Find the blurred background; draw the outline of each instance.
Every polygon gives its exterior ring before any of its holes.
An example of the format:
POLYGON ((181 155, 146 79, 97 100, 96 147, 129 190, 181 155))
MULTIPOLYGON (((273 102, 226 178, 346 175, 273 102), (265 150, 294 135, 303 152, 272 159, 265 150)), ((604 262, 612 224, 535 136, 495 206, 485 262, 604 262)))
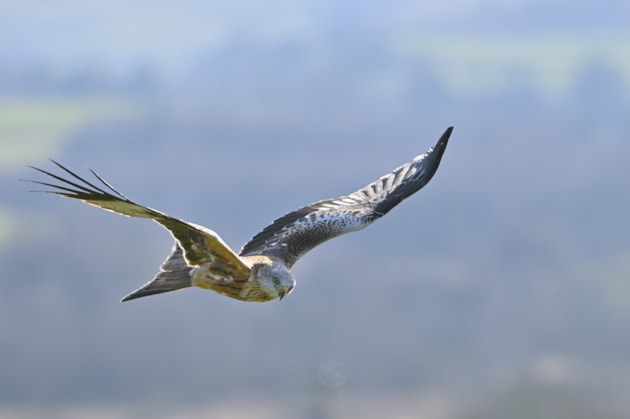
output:
POLYGON ((497 418, 630 418, 630 193, 628 181, 630 113, 630 2, 618 0, 285 1, 30 1, 0 1, 0 417, 61 417, 392 418, 466 419, 497 418), (449 124, 456 127, 440 169, 430 184, 369 229, 331 241, 301 259, 293 271, 299 283, 291 296, 281 302, 247 304, 195 289, 119 304, 119 299, 152 278, 173 244, 168 232, 145 220, 131 220, 61 198, 26 192, 36 187, 16 179, 43 179, 26 165, 54 169, 49 156, 86 175, 89 166, 134 200, 215 230, 236 250, 275 217, 311 202, 352 192, 431 147, 449 124))

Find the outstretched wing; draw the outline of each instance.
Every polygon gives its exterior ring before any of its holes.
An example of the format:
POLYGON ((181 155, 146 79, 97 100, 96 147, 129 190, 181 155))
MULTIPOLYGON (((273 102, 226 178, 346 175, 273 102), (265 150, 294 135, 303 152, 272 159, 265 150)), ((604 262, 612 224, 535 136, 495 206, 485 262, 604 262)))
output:
POLYGON ((317 202, 284 215, 265 228, 244 245, 240 252, 240 256, 253 255, 264 255, 281 260, 290 268, 297 259, 316 246, 337 236, 362 229, 384 215, 403 200, 419 190, 430 181, 437 169, 453 128, 449 127, 434 146, 425 153, 416 157, 410 162, 399 167, 363 188, 349 195, 317 202))
POLYGON ((216 269, 223 271, 226 277, 234 277, 240 279, 249 278, 250 269, 235 252, 231 250, 215 232, 207 228, 180 220, 158 211, 138 204, 129 199, 115 189, 94 171, 90 170, 103 186, 96 186, 55 161, 51 161, 72 177, 68 179, 36 167, 32 168, 53 178, 62 183, 56 184, 39 181, 31 182, 53 188, 43 192, 48 192, 79 200, 94 206, 126 216, 152 219, 168 229, 183 250, 185 259, 189 266, 193 267, 212 261, 216 269))

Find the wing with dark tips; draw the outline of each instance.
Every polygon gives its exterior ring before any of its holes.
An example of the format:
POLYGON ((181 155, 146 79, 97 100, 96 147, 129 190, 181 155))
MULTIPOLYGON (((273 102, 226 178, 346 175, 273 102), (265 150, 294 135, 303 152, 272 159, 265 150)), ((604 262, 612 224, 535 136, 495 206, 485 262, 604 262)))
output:
POLYGON ((41 192, 48 192, 79 200, 94 206, 126 216, 152 219, 168 229, 184 251, 184 257, 189 266, 198 266, 204 263, 211 262, 218 266, 222 266, 226 273, 241 279, 249 278, 250 269, 234 251, 230 249, 216 233, 210 229, 180 220, 158 211, 135 203, 114 188, 95 172, 91 172, 101 184, 97 185, 86 180, 59 163, 51 161, 71 177, 66 178, 48 171, 34 167, 32 168, 50 177, 59 183, 36 181, 31 182, 51 188, 41 192))
POLYGON ((399 167, 358 191, 342 197, 317 202, 289 213, 276 220, 251 239, 240 251, 240 255, 264 255, 281 260, 290 268, 297 259, 316 246, 337 236, 362 229, 384 215, 403 200, 416 192, 429 182, 437 170, 453 128, 449 127, 434 146, 425 153, 416 157, 410 162, 399 167))

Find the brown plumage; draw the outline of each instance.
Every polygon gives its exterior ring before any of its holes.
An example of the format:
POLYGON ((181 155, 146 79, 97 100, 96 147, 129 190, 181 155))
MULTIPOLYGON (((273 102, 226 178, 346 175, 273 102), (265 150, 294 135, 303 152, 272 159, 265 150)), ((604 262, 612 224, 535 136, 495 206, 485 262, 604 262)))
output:
POLYGON ((169 230, 175 240, 174 250, 162 265, 160 271, 152 281, 125 297, 123 301, 193 286, 211 290, 223 295, 240 300, 262 302, 284 297, 292 291, 296 283, 289 270, 299 258, 314 247, 334 237, 364 228, 387 213, 400 202, 426 185, 436 172, 452 131, 449 126, 433 148, 366 186, 348 195, 311 204, 280 217, 252 238, 237 255, 213 230, 177 219, 161 212, 135 203, 116 190, 94 171, 90 171, 102 185, 95 185, 55 161, 56 165, 71 177, 66 178, 38 168, 32 168, 60 182, 56 184, 39 181, 32 182, 52 188, 46 191, 82 201, 106 210, 128 216, 152 219, 169 230))

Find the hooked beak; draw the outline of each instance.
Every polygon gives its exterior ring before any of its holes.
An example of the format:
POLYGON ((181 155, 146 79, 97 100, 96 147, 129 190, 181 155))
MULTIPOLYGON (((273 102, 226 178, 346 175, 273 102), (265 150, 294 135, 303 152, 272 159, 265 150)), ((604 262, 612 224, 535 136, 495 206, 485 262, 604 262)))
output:
POLYGON ((289 287, 291 288, 285 287, 280 288, 278 292, 279 296, 279 300, 282 300, 286 295, 290 294, 293 288, 293 286, 289 287))

